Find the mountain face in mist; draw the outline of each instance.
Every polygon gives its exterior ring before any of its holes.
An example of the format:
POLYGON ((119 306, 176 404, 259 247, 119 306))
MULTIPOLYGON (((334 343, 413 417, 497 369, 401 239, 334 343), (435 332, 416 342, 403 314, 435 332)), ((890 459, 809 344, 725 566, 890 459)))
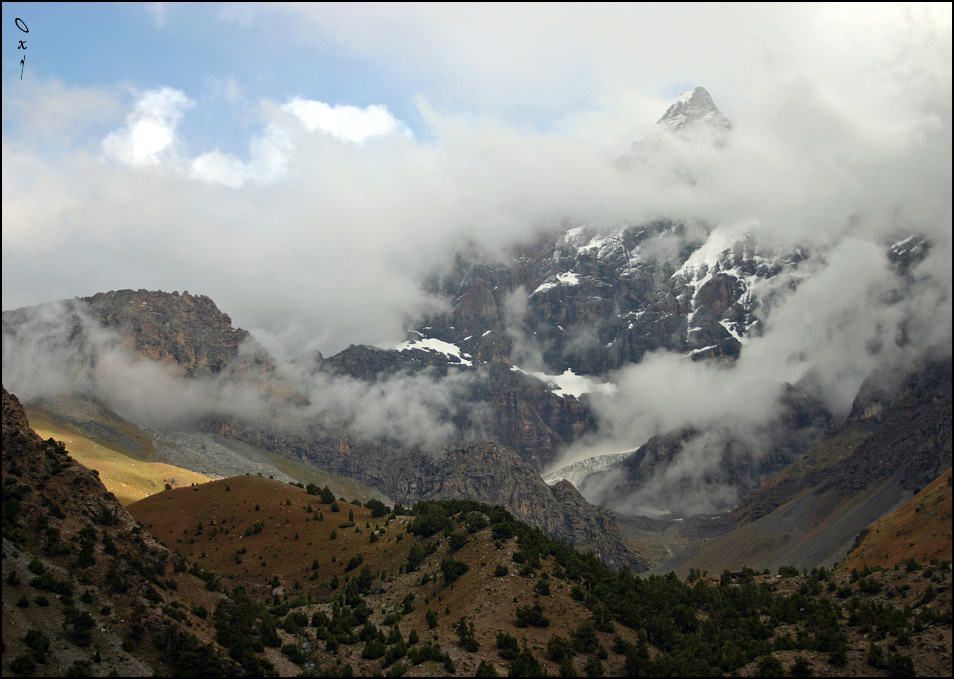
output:
MULTIPOLYGON (((23 367, 44 348, 56 356, 66 388, 72 374, 81 391, 102 390, 115 379, 127 380, 145 410, 161 411, 167 397, 184 401, 190 384, 199 389, 197 402, 186 405, 184 425, 247 443, 360 481, 408 505, 421 499, 475 499, 502 506, 552 536, 594 552, 608 564, 645 570, 649 565, 626 546, 610 513, 586 503, 573 487, 551 488, 542 481, 538 470, 551 461, 558 446, 593 428, 592 417, 576 399, 553 395, 538 379, 495 365, 475 367, 436 352, 410 348, 403 351, 354 346, 326 360, 319 355, 297 362, 298 379, 318 375, 333 393, 367 385, 395 389, 390 398, 407 386, 386 386, 389 374, 396 380, 421 378, 409 388, 434 387, 434 380, 461 380, 458 396, 479 411, 486 435, 512 445, 478 442, 450 449, 443 442, 413 447, 392 436, 372 437, 344 415, 316 410, 285 376, 283 370, 247 332, 231 327, 231 321, 208 297, 127 290, 3 313, 5 376, 16 365, 23 367), (213 398, 238 400, 215 410, 201 400, 213 398), (135 381, 152 380, 141 393, 135 381), (169 371, 163 383, 156 363, 169 371), (117 373, 107 371, 117 363, 117 373)), ((463 441, 474 425, 466 415, 466 407, 448 407, 445 418, 452 441, 463 441)), ((130 405, 114 395, 99 394, 117 410, 130 405)))
POLYGON ((430 291, 447 299, 450 312, 424 320, 416 332, 453 344, 477 360, 504 363, 557 375, 569 370, 580 375, 604 376, 610 371, 641 360, 648 353, 660 350, 688 353, 695 359, 738 356, 747 335, 759 332, 757 312, 764 299, 755 290, 783 273, 796 271, 804 256, 800 251, 777 254, 760 248, 751 236, 731 239, 716 231, 708 235, 702 226, 661 220, 647 225, 614 228, 579 225, 529 247, 519 248, 509 264, 489 264, 460 255, 452 272, 430 282, 430 291))
MULTIPOLYGON (((352 346, 327 359, 318 352, 280 363, 204 296, 129 290, 3 313, 4 382, 27 396, 69 390, 90 392, 134 420, 158 419, 236 440, 357 480, 400 502, 456 497, 500 504, 549 534, 595 551, 610 564, 646 568, 645 560, 629 551, 610 514, 590 502, 627 514, 724 512, 744 502, 760 485, 844 423, 833 391, 845 391, 850 405, 859 384, 891 351, 919 358, 913 337, 922 329, 904 307, 924 286, 918 266, 932 255, 931 241, 919 236, 868 243, 867 256, 883 265, 885 284, 847 296, 846 285, 860 278, 857 266, 849 266, 850 280, 816 282, 833 259, 849 256, 823 244, 779 245, 746 224, 711 224, 702 219, 658 218, 642 223, 567 223, 513 247, 507 258, 491 257, 474 245, 423 285, 444 309, 411 322, 405 343, 393 348, 352 346), (548 488, 539 476, 567 458, 584 459, 595 451, 636 451, 607 463, 587 461, 550 479, 574 478, 548 488), (860 351, 838 344, 853 334, 865 336, 860 351), (870 324, 872 307, 891 313, 870 324), (867 306, 853 319, 860 298, 867 306)), ((660 119, 656 134, 686 148, 733 132, 703 87, 680 96, 660 119)), ((865 480, 868 466, 850 477, 865 480)), ((631 159, 647 149, 636 144, 631 159)), ((863 465, 876 465, 874 452, 863 465)))
POLYGON ((857 395, 850 416, 740 503, 734 513, 739 527, 704 545, 680 564, 669 564, 684 573, 691 568, 777 568, 782 565, 806 568, 851 564, 857 567, 867 552, 868 563, 886 567, 910 558, 923 562, 935 554, 950 554, 952 367, 950 356, 928 360, 907 374, 895 388, 885 389, 870 379, 857 395), (867 549, 854 553, 864 540, 867 549), (921 492, 928 487, 934 488, 933 495, 921 492), (878 521, 889 514, 895 518, 878 521))
POLYGON ((731 122, 719 111, 707 90, 702 87, 697 87, 690 91, 682 94, 673 102, 662 117, 658 120, 656 124, 675 132, 691 126, 706 125, 718 128, 731 129, 731 122))
POLYGON ((319 355, 310 359, 312 371, 324 371, 336 376, 345 376, 372 383, 384 376, 404 374, 432 374, 445 378, 450 374, 465 375, 469 378, 458 394, 461 401, 479 406, 481 413, 468 413, 461 409, 451 418, 458 432, 456 439, 463 440, 475 437, 491 440, 510 447, 538 472, 554 461, 558 450, 585 434, 595 432, 596 424, 593 412, 576 398, 567 398, 554 393, 536 377, 512 370, 508 361, 490 361, 476 365, 466 352, 466 343, 461 343, 461 348, 448 342, 443 345, 444 352, 422 348, 428 343, 410 341, 402 350, 388 350, 367 346, 352 346, 327 359, 319 355))
MULTIPOLYGON (((174 366, 182 375, 190 377, 216 375, 236 357, 240 346, 250 338, 246 331, 233 327, 229 316, 221 312, 212 300, 202 295, 192 296, 188 292, 168 294, 159 292, 120 290, 62 302, 63 308, 49 308, 48 319, 61 318, 71 326, 70 337, 78 341, 83 335, 79 313, 90 314, 98 320, 100 327, 117 331, 131 342, 136 352, 148 358, 174 366)), ((36 326, 44 314, 25 310, 3 311, 5 342, 7 332, 12 333, 10 340, 15 341, 17 332, 37 333, 42 330, 36 326)))

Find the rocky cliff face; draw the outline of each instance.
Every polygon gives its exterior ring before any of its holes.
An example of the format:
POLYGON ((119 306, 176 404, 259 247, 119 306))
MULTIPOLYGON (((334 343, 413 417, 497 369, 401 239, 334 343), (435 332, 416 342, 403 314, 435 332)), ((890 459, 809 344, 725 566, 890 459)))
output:
POLYGON ((569 543, 584 551, 591 551, 613 567, 626 565, 638 572, 648 569, 649 563, 628 549, 610 512, 587 503, 570 482, 562 481, 551 487, 547 486, 531 468, 509 449, 485 442, 471 442, 450 450, 438 475, 430 482, 433 489, 425 493, 425 500, 463 497, 504 506, 520 519, 543 530, 546 534, 569 543))
POLYGON ((762 249, 750 236, 735 237, 697 225, 660 220, 646 225, 607 228, 591 226, 574 227, 531 246, 518 249, 510 263, 493 265, 459 256, 452 272, 430 282, 428 291, 448 299, 449 312, 422 320, 416 329, 423 335, 454 344, 479 361, 521 364, 542 363, 549 374, 561 374, 567 369, 581 375, 603 375, 626 364, 639 362, 645 354, 662 349, 691 355, 695 359, 718 357, 737 358, 748 335, 759 333, 758 310, 770 301, 773 286, 764 284, 784 271, 795 271, 806 256, 800 251, 778 254, 762 249))
POLYGON ((210 297, 175 292, 170 294, 140 290, 118 290, 79 299, 103 327, 117 329, 133 341, 136 351, 146 357, 173 365, 184 375, 191 377, 217 374, 237 356, 240 345, 248 339, 248 332, 232 326, 230 317, 219 310, 210 297))

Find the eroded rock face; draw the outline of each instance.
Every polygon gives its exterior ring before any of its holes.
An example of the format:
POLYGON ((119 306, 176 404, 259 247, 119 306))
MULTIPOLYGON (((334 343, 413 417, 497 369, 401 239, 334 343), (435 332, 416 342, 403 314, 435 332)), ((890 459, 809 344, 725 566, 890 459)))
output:
POLYGON ((466 497, 490 504, 501 504, 526 523, 538 527, 550 536, 572 544, 581 550, 593 552, 608 564, 617 567, 626 565, 637 571, 647 570, 649 564, 627 548, 610 511, 589 504, 569 482, 562 481, 550 487, 509 449, 486 442, 470 442, 447 452, 447 462, 433 482, 433 489, 424 498, 444 499, 466 497))
POLYGON ((185 375, 191 377, 217 374, 238 355, 239 347, 248 337, 248 332, 233 327, 229 316, 221 311, 208 296, 174 292, 170 294, 140 290, 121 290, 102 293, 80 299, 105 328, 117 328, 133 341, 136 351, 149 358, 174 365, 185 375))

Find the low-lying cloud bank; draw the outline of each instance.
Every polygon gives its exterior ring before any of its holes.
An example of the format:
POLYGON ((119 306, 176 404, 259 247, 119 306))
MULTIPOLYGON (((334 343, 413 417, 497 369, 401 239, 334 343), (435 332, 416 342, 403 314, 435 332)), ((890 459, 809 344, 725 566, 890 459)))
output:
POLYGON ((266 358, 267 369, 248 368, 262 357, 261 348, 251 336, 240 346, 238 354, 220 374, 184 379, 174 365, 144 357, 134 351, 129 338, 116 329, 104 328, 77 301, 64 301, 16 311, 16 321, 4 324, 3 347, 4 385, 23 400, 46 395, 80 393, 100 398, 127 418, 150 425, 189 425, 209 416, 238 417, 257 424, 280 423, 293 429, 316 423, 337 431, 405 445, 452 443, 463 437, 479 438, 483 428, 482 404, 468 403, 465 395, 478 377, 472 372, 451 371, 442 377, 429 371, 394 374, 371 382, 334 374, 297 361, 275 365, 266 358))

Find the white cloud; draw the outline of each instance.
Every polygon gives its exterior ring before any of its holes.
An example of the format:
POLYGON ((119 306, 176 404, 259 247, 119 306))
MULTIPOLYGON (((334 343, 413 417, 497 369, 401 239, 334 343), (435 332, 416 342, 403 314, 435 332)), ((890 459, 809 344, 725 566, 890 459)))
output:
POLYGON ((131 166, 154 166, 159 164, 164 151, 171 150, 177 140, 176 130, 184 111, 193 106, 194 102, 189 99, 180 91, 167 87, 160 90, 146 91, 136 104, 134 111, 127 116, 126 127, 109 134, 103 141, 103 148, 107 155, 131 166))
POLYGON ((586 110, 591 102, 633 91, 672 96, 671 88, 702 84, 719 93, 731 119, 758 89, 796 77, 829 83, 833 89, 865 105, 883 105, 883 92, 915 77, 949 76, 951 60, 942 43, 950 38, 951 8, 943 4, 858 3, 853 5, 823 5, 708 3, 595 3, 519 4, 450 3, 446 4, 291 3, 256 7, 257 21, 285 15, 298 40, 330 45, 356 58, 381 64, 395 78, 421 83, 423 95, 502 115, 530 108, 546 111, 552 119, 560 119, 561 112, 586 110), (910 58, 913 69, 898 69, 898 62, 910 58))
MULTIPOLYGON (((298 120, 308 132, 321 131, 343 141, 360 143, 370 138, 399 133, 410 136, 410 130, 379 104, 361 108, 343 105, 331 106, 322 102, 297 98, 280 107, 264 101, 261 109, 270 120, 261 134, 249 141, 249 161, 217 149, 205 152, 190 161, 178 146, 177 129, 185 111, 196 104, 183 93, 170 87, 144 93, 126 119, 126 126, 109 134, 101 144, 108 157, 134 167, 158 166, 161 162, 191 178, 236 189, 248 183, 266 184, 278 181, 285 173, 293 150, 291 120, 298 120)), ((238 92, 230 78, 224 90, 227 99, 238 92)))
POLYGON ((285 173, 292 149, 288 135, 278 125, 269 125, 262 135, 252 140, 250 144, 250 159, 247 164, 233 154, 227 154, 217 150, 205 153, 192 161, 188 176, 210 183, 223 185, 235 189, 241 188, 248 181, 258 184, 268 184, 279 180, 285 173))
POLYGON ((320 130, 342 140, 359 143, 369 138, 399 132, 408 133, 407 127, 391 115, 386 106, 370 105, 364 108, 346 105, 329 105, 320 101, 300 99, 296 97, 281 108, 298 117, 309 131, 320 130))
POLYGON ((248 171, 244 163, 238 158, 232 154, 226 154, 217 150, 203 154, 194 160, 191 167, 191 175, 196 178, 207 182, 220 184, 232 188, 239 188, 246 182, 248 171))

